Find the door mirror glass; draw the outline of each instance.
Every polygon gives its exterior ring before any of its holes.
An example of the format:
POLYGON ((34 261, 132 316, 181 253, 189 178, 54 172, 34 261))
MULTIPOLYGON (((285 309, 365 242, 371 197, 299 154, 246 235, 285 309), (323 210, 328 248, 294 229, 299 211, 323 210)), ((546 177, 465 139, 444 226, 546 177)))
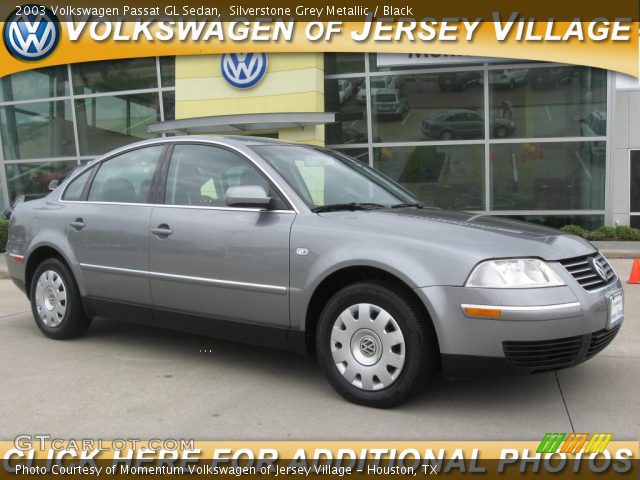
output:
POLYGON ((227 206, 232 207, 257 208, 266 208, 271 200, 263 187, 256 185, 245 185, 241 186, 235 186, 227 189, 225 197, 225 202, 227 206))

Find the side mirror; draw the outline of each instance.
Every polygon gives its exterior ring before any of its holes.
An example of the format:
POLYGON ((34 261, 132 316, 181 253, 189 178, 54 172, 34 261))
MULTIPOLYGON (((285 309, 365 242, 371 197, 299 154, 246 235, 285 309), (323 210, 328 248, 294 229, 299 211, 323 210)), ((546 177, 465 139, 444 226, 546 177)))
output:
POLYGON ((48 186, 48 190, 52 191, 56 189, 60 184, 60 180, 58 179, 53 179, 49 182, 48 186))
POLYGON ((237 186, 228 188, 226 192, 225 202, 227 206, 232 207, 257 208, 265 208, 271 200, 263 187, 256 185, 248 185, 244 186, 237 186))

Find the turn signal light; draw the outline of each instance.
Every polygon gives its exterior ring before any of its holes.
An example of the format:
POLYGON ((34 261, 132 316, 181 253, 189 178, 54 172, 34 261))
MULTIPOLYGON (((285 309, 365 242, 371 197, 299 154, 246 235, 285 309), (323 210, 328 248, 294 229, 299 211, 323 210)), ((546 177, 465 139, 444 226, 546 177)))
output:
POLYGON ((464 307, 464 310, 467 315, 476 317, 501 318, 501 309, 492 309, 472 307, 464 307))

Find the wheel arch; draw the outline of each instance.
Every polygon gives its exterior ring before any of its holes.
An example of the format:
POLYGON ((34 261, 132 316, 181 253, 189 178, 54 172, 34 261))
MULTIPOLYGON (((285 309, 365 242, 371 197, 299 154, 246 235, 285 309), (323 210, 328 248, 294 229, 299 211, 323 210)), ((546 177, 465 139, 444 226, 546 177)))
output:
POLYGON ((317 326, 321 312, 329 299, 342 288, 360 281, 371 281, 378 282, 390 287, 413 303, 425 315, 425 320, 431 323, 437 338, 437 333, 433 324, 432 316, 425 304, 409 284, 398 276, 388 271, 378 267, 367 265, 350 265, 331 272, 318 283, 313 292, 308 303, 305 316, 305 337, 307 351, 311 353, 315 352, 315 338, 317 326))
POLYGON ((85 297, 83 287, 78 278, 78 274, 73 267, 71 262, 61 250, 48 243, 44 243, 37 246, 30 252, 26 258, 25 265, 25 290, 29 299, 30 299, 31 285, 35 271, 40 264, 45 260, 49 258, 56 258, 65 264, 73 276, 80 293, 81 298, 85 297))

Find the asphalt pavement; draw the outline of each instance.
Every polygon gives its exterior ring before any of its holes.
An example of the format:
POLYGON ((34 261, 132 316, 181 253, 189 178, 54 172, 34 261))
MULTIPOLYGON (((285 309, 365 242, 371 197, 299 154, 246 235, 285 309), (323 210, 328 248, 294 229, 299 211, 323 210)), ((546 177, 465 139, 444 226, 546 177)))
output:
MULTIPOLYGON (((547 432, 612 432, 615 440, 639 440, 640 432, 640 285, 625 285, 625 322, 614 343, 597 357, 575 368, 539 375, 472 379, 450 383, 437 377, 426 392, 413 401, 391 410, 378 410, 350 404, 334 393, 322 376, 314 358, 125 323, 117 320, 96 319, 85 337, 71 341, 56 341, 45 338, 34 324, 26 298, 7 279, 0 279, 0 321, 4 330, 0 338, 0 439, 11 439, 19 433, 49 433, 57 437, 144 438, 174 438, 266 440, 286 439, 313 440, 539 440, 547 432)), ((611 260, 622 279, 628 278, 632 260, 611 260)))

